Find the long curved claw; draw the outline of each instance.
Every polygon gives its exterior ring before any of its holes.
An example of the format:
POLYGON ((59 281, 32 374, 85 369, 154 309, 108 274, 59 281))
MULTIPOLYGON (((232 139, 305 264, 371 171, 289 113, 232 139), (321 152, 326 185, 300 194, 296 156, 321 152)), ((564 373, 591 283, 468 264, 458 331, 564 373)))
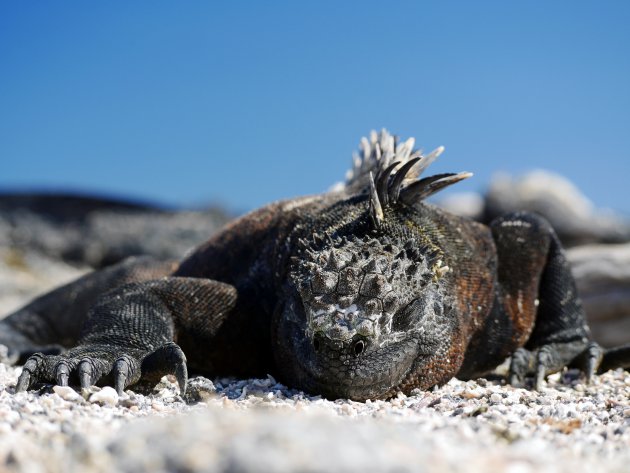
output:
POLYGON ((601 366, 604 355, 604 350, 598 343, 591 341, 583 351, 574 358, 569 366, 578 369, 584 373, 586 380, 586 384, 590 384, 595 374, 601 366))
POLYGON ((604 351, 602 347, 595 342, 591 342, 588 347, 586 351, 587 360, 583 369, 585 375, 587 384, 591 383, 594 376, 602 361, 604 355, 604 351))
POLYGON ((545 348, 547 347, 542 347, 538 352, 536 356, 536 364, 534 378, 534 390, 538 391, 542 388, 548 369, 551 364, 551 354, 545 348))
POLYGON ((21 374, 18 379, 16 387, 16 392, 23 392, 29 389, 38 379, 39 374, 45 361, 44 355, 40 353, 35 353, 25 363, 21 374))
POLYGON ((185 360, 181 362, 176 366, 174 375, 175 375, 180 391, 180 395, 182 396, 186 393, 188 376, 187 367, 185 360))
POLYGON ((24 369, 18 379, 16 387, 16 393, 18 392, 22 392, 26 391, 30 387, 31 377, 30 372, 24 369))
POLYGON ((118 394, 122 395, 124 389, 136 379, 138 371, 137 364, 134 360, 127 356, 119 357, 114 364, 113 369, 114 386, 118 394))
POLYGON ((514 352, 511 358, 509 373, 509 384, 513 386, 518 387, 522 385, 529 368, 531 360, 531 353, 523 348, 520 348, 514 352))
POLYGON ((127 385, 128 379, 128 375, 126 367, 122 366, 115 366, 114 371, 114 385, 115 389, 119 396, 123 394, 124 389, 127 385))
POLYGON ((77 369, 80 384, 81 388, 89 388, 93 384, 94 376, 94 372, 93 365, 89 359, 84 359, 79 362, 77 369))
POLYGON ((184 396, 187 386, 188 375, 185 355, 181 348, 174 342, 168 342, 157 349, 143 360, 142 367, 142 378, 148 380, 157 382, 164 374, 171 374, 175 376, 180 389, 180 395, 184 396))
POLYGON ((68 386, 68 382, 70 374, 70 368, 69 364, 65 361, 59 361, 55 367, 55 378, 58 386, 68 386))
POLYGON ((529 376, 533 377, 533 389, 539 391, 543 386, 546 376, 554 371, 554 354, 551 348, 547 346, 544 346, 535 351, 531 351, 524 348, 519 348, 512 356, 509 374, 509 382, 512 386, 519 387, 523 386, 525 378, 529 376))
POLYGON ((186 392, 188 376, 187 367, 187 361, 184 353, 178 345, 172 342, 169 342, 161 347, 157 350, 164 359, 166 363, 166 371, 170 374, 176 375, 175 376, 180 389, 180 395, 183 396, 186 392))

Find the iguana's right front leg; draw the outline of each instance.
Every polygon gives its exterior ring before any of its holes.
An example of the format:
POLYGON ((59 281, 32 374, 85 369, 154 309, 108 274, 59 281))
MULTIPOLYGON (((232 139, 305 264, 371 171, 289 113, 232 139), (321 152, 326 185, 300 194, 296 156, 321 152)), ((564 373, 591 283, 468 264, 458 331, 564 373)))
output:
POLYGON ((182 395, 185 391, 187 380, 186 357, 176 342, 179 331, 194 327, 200 337, 207 337, 210 341, 225 318, 235 306, 237 294, 233 286, 213 280, 181 277, 168 277, 160 280, 125 285, 103 295, 90 311, 77 346, 60 355, 35 354, 28 359, 18 380, 16 391, 25 391, 38 382, 51 382, 62 386, 72 384, 87 387, 93 384, 112 384, 120 394, 128 386, 139 382, 156 384, 164 374, 172 374, 176 376, 182 395))

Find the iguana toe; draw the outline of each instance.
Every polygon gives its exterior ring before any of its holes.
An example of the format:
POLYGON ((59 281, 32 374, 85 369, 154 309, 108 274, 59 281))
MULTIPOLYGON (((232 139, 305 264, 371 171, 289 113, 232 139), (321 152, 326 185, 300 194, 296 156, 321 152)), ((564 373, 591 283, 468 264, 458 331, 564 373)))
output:
POLYGON ((142 380, 144 381, 157 383, 163 375, 174 375, 180 389, 180 395, 184 395, 186 391, 188 376, 186 357, 181 348, 175 342, 167 342, 145 358, 142 363, 142 380))
POLYGON ((118 394, 122 394, 125 388, 140 379, 140 372, 138 363, 134 358, 127 355, 123 355, 116 360, 113 366, 113 372, 114 386, 118 394))
POLYGON ((531 352, 525 349, 521 348, 514 352, 511 358, 509 373, 509 384, 516 387, 520 387, 522 385, 531 365, 531 352))
POLYGON ((590 384, 594 376, 601 364, 604 356, 604 350, 597 342, 590 342, 586 349, 581 354, 577 356, 571 364, 571 366, 577 368, 584 373, 586 379, 586 383, 590 384))
POLYGON ((55 376, 57 385, 62 386, 67 386, 71 369, 67 361, 63 360, 58 362, 55 368, 55 376))
POLYGON ((18 379, 16 387, 16 392, 22 392, 27 390, 34 384, 39 381, 39 378, 43 370, 45 363, 45 356, 40 353, 35 353, 27 360, 23 367, 22 372, 18 379))
POLYGON ((77 369, 79 377, 79 380, 81 388, 89 388, 92 384, 94 368, 93 370, 93 364, 92 364, 89 359, 83 359, 79 364, 77 369))

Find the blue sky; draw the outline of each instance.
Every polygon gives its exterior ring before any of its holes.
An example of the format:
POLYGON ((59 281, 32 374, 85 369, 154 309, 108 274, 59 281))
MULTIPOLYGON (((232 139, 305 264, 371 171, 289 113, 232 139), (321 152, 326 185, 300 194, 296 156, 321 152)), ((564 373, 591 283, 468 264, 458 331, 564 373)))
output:
POLYGON ((630 213, 630 1, 507 2, 503 1, 377 2, 62 2, 29 1, 0 3, 0 189, 71 189, 118 195, 176 205, 195 205, 218 200, 237 210, 247 210, 277 199, 321 191, 343 178, 359 138, 374 128, 385 127, 402 137, 414 136, 425 150, 445 144, 447 150, 433 167, 434 172, 473 170, 475 177, 455 187, 462 191, 482 190, 496 171, 518 173, 534 168, 550 169, 568 176, 598 205, 630 213))

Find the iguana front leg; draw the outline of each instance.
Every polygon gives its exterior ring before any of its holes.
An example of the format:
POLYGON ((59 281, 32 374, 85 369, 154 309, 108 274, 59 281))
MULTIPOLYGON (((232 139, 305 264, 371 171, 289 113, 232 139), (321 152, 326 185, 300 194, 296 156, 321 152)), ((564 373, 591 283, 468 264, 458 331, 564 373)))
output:
POLYGON ((159 261, 149 257, 132 257, 107 268, 84 275, 76 280, 38 297, 23 307, 0 321, 0 344, 8 347, 8 357, 11 362, 24 363, 29 356, 37 352, 49 354, 59 354, 66 348, 76 345, 89 310, 101 295, 108 291, 125 284, 152 280, 172 274, 177 267, 177 261, 159 261))
POLYGON ((38 382, 52 382, 62 386, 72 384, 87 387, 93 384, 112 384, 120 394, 128 386, 139 382, 155 384, 164 374, 175 374, 182 394, 186 391, 187 375, 186 360, 183 350, 176 344, 178 334, 189 329, 197 330, 199 336, 211 339, 235 305, 237 295, 235 287, 214 280, 178 277, 168 277, 160 280, 126 285, 104 294, 90 311, 77 346, 60 355, 35 354, 28 359, 18 380, 16 391, 25 391, 38 382))
POLYGON ((550 225, 542 217, 521 212, 502 217, 494 221, 491 226, 497 249, 499 290, 498 301, 512 328, 512 342, 516 349, 511 359, 509 382, 519 385, 526 376, 534 376, 534 387, 538 389, 547 375, 572 365, 582 369, 589 381, 601 361, 604 352, 596 342, 592 341, 573 277, 559 240, 550 225))

